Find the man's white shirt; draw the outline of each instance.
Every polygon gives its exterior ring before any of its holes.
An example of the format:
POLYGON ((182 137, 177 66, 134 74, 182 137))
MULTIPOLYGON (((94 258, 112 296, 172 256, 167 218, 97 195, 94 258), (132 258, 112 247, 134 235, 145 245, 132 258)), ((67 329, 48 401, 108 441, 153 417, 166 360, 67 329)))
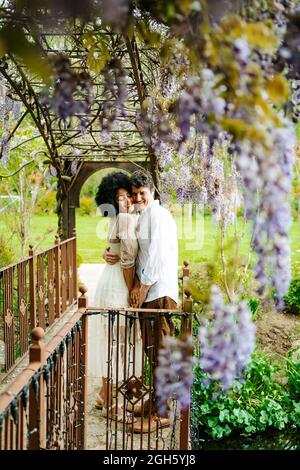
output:
POLYGON ((137 224, 136 231, 139 247, 136 263, 136 272, 141 283, 147 285, 152 285, 145 300, 148 302, 166 296, 178 303, 178 252, 177 229, 176 224, 172 216, 168 210, 159 205, 159 201, 155 200, 144 209, 139 218, 137 224))

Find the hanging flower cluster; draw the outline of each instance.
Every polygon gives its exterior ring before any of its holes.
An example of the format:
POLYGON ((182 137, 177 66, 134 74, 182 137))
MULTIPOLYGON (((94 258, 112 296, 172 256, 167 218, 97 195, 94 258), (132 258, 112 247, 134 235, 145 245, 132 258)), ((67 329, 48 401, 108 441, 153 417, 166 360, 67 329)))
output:
POLYGON ((104 82, 104 91, 103 93, 104 101, 100 118, 100 124, 103 131, 108 132, 112 129, 112 125, 119 116, 126 117, 125 103, 127 99, 127 86, 126 73, 119 58, 115 58, 110 60, 103 72, 104 82))
POLYGON ((164 152, 160 154, 159 161, 163 169, 160 175, 161 181, 161 198, 165 204, 170 202, 172 193, 175 193, 177 202, 183 204, 192 202, 196 204, 204 204, 211 208, 214 223, 220 223, 224 229, 228 224, 234 223, 237 209, 241 202, 241 192, 240 188, 239 177, 232 162, 226 161, 228 141, 219 139, 218 143, 211 148, 207 138, 202 135, 190 139, 181 145, 180 149, 177 153, 170 151, 168 160, 166 161, 164 152))
POLYGON ((76 174, 79 162, 80 162, 79 156, 80 154, 80 150, 76 148, 74 148, 73 153, 75 158, 72 161, 70 169, 71 170, 71 174, 74 175, 76 174))
POLYGON ((74 115, 79 119, 80 123, 83 128, 87 127, 88 121, 87 117, 90 114, 92 102, 91 87, 92 86, 90 76, 85 72, 76 72, 71 65, 70 59, 62 54, 60 54, 52 58, 53 69, 55 76, 55 82, 54 91, 52 97, 46 92, 41 95, 40 101, 42 105, 49 109, 53 110, 60 122, 67 126, 70 124, 70 120, 74 115))
POLYGON ((129 10, 129 0, 101 0, 96 2, 99 6, 99 14, 103 19, 103 21, 113 26, 118 29, 124 24, 128 16, 129 10))
POLYGON ((212 286, 211 290, 210 305, 212 316, 211 321, 205 320, 199 330, 200 354, 199 364, 204 372, 209 374, 206 384, 212 381, 219 381, 225 390, 232 386, 234 380, 241 377, 242 372, 251 360, 251 356, 254 351, 255 345, 255 327, 252 321, 251 313, 246 301, 225 305, 222 294, 217 286, 212 286))
POLYGON ((195 76, 189 76, 185 84, 177 103, 177 111, 176 113, 177 123, 181 133, 182 141, 185 141, 189 136, 193 118, 195 118, 194 125, 197 131, 207 134, 213 130, 214 126, 209 125, 208 118, 213 115, 217 121, 224 115, 225 107, 225 101, 221 96, 222 91, 224 91, 224 87, 218 84, 218 78, 210 68, 205 68, 199 71, 199 75, 195 76))
POLYGON ((190 404, 190 391, 193 380, 193 365, 199 364, 203 372, 209 376, 203 380, 204 385, 208 385, 213 381, 219 382, 224 390, 230 389, 236 379, 242 380, 245 368, 251 361, 251 357, 255 348, 255 328, 250 310, 246 301, 234 302, 225 305, 222 293, 216 285, 211 287, 210 306, 211 316, 210 320, 203 320, 202 325, 199 329, 199 340, 200 356, 197 360, 193 355, 193 337, 182 339, 171 337, 165 337, 162 347, 159 352, 159 365, 156 370, 158 406, 161 417, 167 413, 167 400, 171 398, 177 399, 183 409, 190 404))
POLYGON ((192 336, 182 340, 174 337, 166 336, 164 339, 163 345, 159 352, 158 362, 159 366, 155 369, 156 379, 156 391, 158 402, 158 410, 160 416, 165 416, 167 412, 167 400, 173 398, 178 401, 182 410, 190 405, 190 391, 193 380, 193 365, 195 362, 193 355, 193 345, 192 336))

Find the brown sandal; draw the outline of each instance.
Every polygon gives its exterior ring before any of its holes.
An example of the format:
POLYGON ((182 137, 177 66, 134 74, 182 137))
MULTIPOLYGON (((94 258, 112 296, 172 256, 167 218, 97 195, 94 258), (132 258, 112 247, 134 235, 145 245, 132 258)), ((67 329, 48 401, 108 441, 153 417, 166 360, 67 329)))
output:
POLYGON ((96 400, 94 404, 94 407, 97 409, 102 410, 104 406, 104 400, 99 396, 96 400))
POLYGON ((108 409, 104 407, 102 409, 102 416, 106 418, 108 417, 113 420, 117 420, 118 422, 122 422, 124 419, 124 415, 123 410, 124 410, 123 406, 120 405, 119 404, 117 408, 116 405, 113 405, 108 408, 108 409))
POLYGON ((137 422, 132 425, 128 425, 127 431, 131 433, 150 433, 154 432, 158 429, 165 428, 170 426, 170 419, 168 418, 164 418, 153 415, 148 418, 141 419, 137 422))

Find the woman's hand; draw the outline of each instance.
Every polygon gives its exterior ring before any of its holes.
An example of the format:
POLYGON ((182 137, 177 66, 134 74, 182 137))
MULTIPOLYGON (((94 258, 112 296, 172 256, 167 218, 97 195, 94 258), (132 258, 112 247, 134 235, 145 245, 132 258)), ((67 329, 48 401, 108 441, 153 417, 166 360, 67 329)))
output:
POLYGON ((120 256, 116 253, 111 253, 110 251, 110 247, 109 247, 105 249, 102 255, 103 259, 105 260, 107 264, 113 265, 120 261, 120 256))

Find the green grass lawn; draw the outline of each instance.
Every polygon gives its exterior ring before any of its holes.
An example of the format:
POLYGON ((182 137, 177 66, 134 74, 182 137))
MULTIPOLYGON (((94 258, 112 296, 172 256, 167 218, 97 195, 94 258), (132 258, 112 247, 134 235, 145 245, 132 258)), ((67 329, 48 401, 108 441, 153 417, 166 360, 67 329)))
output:
MULTIPOLYGON (((213 258, 215 253, 218 255, 219 251, 220 235, 219 231, 213 224, 210 216, 193 218, 193 226, 188 223, 184 222, 176 215, 176 220, 178 229, 179 247, 179 264, 182 264, 183 260, 186 259, 193 263, 199 262, 213 258)), ((106 237, 109 220, 98 216, 83 216, 76 214, 76 223, 78 242, 78 252, 83 262, 88 263, 95 263, 102 262, 102 252, 107 244, 106 237)), ((53 215, 35 215, 33 219, 31 231, 32 235, 30 242, 34 245, 39 242, 37 250, 53 246, 57 223, 57 217, 54 213, 53 215)), ((293 265, 299 273, 300 261, 300 227, 299 222, 293 222, 290 233, 293 265)), ((250 223, 245 226, 241 217, 237 224, 237 232, 240 245, 240 256, 247 257, 249 251, 250 229, 250 223)), ((20 252, 17 239, 13 237, 10 242, 17 259, 20 259, 20 252)), ((227 232, 225 243, 227 245, 234 234, 234 229, 231 225, 227 232)), ((7 238, 7 228, 2 220, 0 220, 0 233, 7 238)))

